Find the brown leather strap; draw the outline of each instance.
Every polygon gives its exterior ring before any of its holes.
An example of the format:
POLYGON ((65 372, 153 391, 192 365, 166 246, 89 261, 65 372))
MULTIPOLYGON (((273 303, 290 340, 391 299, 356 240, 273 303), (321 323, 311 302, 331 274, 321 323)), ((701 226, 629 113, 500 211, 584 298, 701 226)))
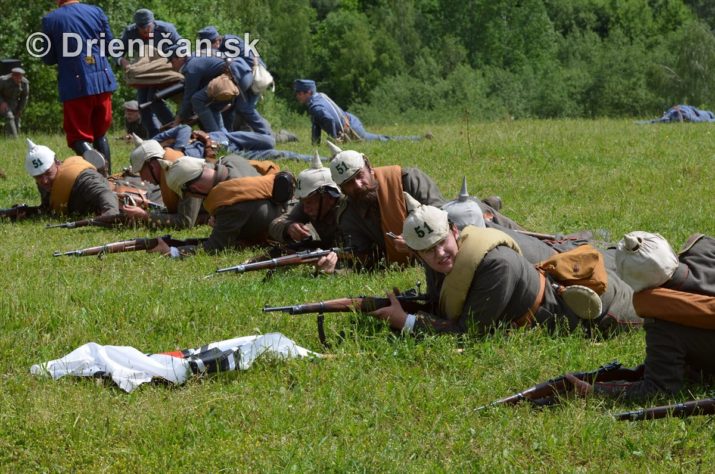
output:
POLYGON ((533 303, 529 309, 519 318, 512 322, 513 326, 517 327, 532 326, 535 320, 535 315, 543 301, 546 283, 546 279, 543 272, 539 271, 539 290, 533 303))

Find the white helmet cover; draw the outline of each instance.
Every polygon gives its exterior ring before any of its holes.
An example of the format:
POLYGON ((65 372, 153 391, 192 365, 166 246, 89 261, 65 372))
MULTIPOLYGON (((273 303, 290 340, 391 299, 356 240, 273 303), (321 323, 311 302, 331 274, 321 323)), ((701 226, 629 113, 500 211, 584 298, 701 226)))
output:
POLYGON ((616 270, 619 276, 637 292, 662 285, 672 277, 679 264, 677 256, 665 238, 658 234, 640 231, 635 231, 625 235, 623 239, 617 244, 616 259, 616 270))
POLYGON ((55 163, 55 153, 48 147, 41 145, 37 145, 27 138, 28 150, 25 161, 25 167, 28 173, 33 177, 38 176, 46 172, 55 163))
POLYGON ((449 232, 449 221, 447 212, 438 208, 427 205, 422 205, 418 202, 408 193, 404 193, 407 209, 409 213, 403 224, 403 231, 402 235, 408 247, 416 251, 427 250, 439 242, 447 236, 449 232))

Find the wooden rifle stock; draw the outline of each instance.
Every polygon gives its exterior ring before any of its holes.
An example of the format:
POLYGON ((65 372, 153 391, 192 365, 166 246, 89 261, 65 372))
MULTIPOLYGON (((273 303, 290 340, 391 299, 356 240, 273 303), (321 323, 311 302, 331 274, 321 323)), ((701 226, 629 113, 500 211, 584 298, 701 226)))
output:
POLYGON ((157 246, 159 238, 163 239, 170 246, 196 245, 206 239, 192 239, 180 240, 172 239, 170 235, 166 235, 161 237, 148 238, 139 238, 120 241, 92 247, 64 252, 57 251, 53 253, 53 257, 66 256, 101 256, 106 254, 127 252, 145 250, 149 250, 157 246))
MULTIPOLYGON (((390 299, 386 297, 370 297, 360 296, 335 299, 312 303, 308 303, 289 306, 264 307, 262 312, 282 312, 294 315, 310 314, 319 313, 317 314, 344 312, 357 312, 368 313, 390 305, 390 299)), ((419 294, 414 290, 410 290, 396 297, 406 311, 415 312, 422 308, 422 306, 428 302, 428 296, 425 294, 419 294)))
POLYGON ((682 403, 648 408, 615 414, 614 418, 619 421, 638 421, 664 418, 669 416, 683 418, 691 416, 711 415, 715 414, 715 398, 710 398, 701 400, 694 400, 682 403))
MULTIPOLYGON (((573 390, 573 384, 566 379, 565 374, 536 385, 510 396, 495 401, 487 405, 482 406, 476 409, 481 410, 491 406, 504 405, 514 405, 522 401, 528 401, 538 406, 549 405, 557 402, 556 398, 573 390)), ((635 369, 623 368, 621 363, 614 361, 600 367, 593 372, 580 372, 572 373, 576 378, 590 383, 620 380, 640 380, 643 376, 643 365, 635 369)))

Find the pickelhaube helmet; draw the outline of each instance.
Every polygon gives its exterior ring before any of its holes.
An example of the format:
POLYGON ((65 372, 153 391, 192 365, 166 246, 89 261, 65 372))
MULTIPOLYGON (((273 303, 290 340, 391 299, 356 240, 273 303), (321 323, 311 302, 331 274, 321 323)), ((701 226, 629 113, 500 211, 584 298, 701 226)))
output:
POLYGON ((640 231, 635 231, 624 235, 623 239, 618 243, 615 257, 617 274, 637 292, 645 289, 659 286, 666 282, 672 277, 679 265, 679 259, 665 238, 658 234, 640 231))
POLYGON ((164 150, 157 140, 143 140, 133 133, 132 135, 134 142, 137 146, 132 152, 130 156, 131 169, 135 173, 139 173, 146 161, 155 158, 162 158, 164 155, 164 150))
POLYGON ((442 206, 443 210, 447 211, 450 221, 454 223, 457 227, 460 230, 469 225, 477 227, 485 227, 485 223, 482 210, 477 199, 468 194, 466 176, 463 179, 462 187, 459 196, 454 200, 449 202, 442 206))
POLYGON ((330 170, 333 181, 339 186, 354 177, 366 164, 365 158, 363 154, 353 150, 342 150, 334 144, 328 141, 328 145, 331 150, 333 157, 330 163, 330 170))
POLYGON ((295 195, 299 200, 307 197, 313 193, 324 188, 328 188, 336 193, 336 196, 340 194, 340 190, 338 186, 331 177, 331 173, 330 169, 323 167, 317 150, 311 162, 311 167, 298 174, 296 186, 295 195))
POLYGON ((160 162, 161 166, 165 169, 165 173, 167 184, 170 188, 180 196, 183 196, 183 189, 185 184, 199 177, 203 172, 205 161, 197 158, 189 157, 184 156, 173 162, 161 159, 160 162))
POLYGON ((439 242, 447 236, 449 232, 449 220, 447 212, 434 206, 422 205, 410 195, 407 193, 403 193, 405 199, 408 215, 403 224, 403 231, 402 235, 408 247, 415 251, 427 250, 439 242))
POLYGON ((41 145, 37 145, 27 138, 28 150, 25 161, 25 167, 28 173, 33 177, 38 176, 46 172, 52 165, 55 161, 55 153, 48 147, 41 145))

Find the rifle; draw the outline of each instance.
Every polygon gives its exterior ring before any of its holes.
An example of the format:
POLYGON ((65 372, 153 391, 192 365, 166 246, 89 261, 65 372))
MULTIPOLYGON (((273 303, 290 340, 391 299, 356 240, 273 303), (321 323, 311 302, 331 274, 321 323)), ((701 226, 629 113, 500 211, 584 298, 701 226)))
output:
MULTIPOLYGON (((374 297, 360 296, 358 297, 350 297, 289 306, 278 306, 272 307, 265 305, 262 312, 282 312, 293 315, 297 315, 317 313, 317 326, 319 339, 324 348, 330 348, 324 332, 324 313, 355 312, 367 313, 391 305, 390 299, 386 297, 374 297)), ((420 284, 418 281, 417 288, 400 293, 395 289, 396 297, 406 311, 414 313, 425 307, 430 301, 429 296, 420 292, 420 284)))
POLYGON ((638 421, 664 418, 669 416, 683 418, 691 416, 710 415, 715 414, 715 398, 708 398, 710 399, 694 400, 677 404, 653 407, 644 409, 620 413, 613 415, 616 420, 621 421, 638 421))
POLYGON ((550 234, 534 232, 525 230, 517 229, 516 232, 520 234, 528 236, 544 241, 554 241, 558 242, 563 241, 588 241, 593 239, 593 233, 590 231, 582 231, 569 234, 550 234))
MULTIPOLYGON (((573 390, 573 384, 566 379, 565 374, 526 389, 513 395, 495 401, 489 404, 476 408, 477 411, 493 406, 504 405, 514 405, 522 401, 528 401, 537 406, 545 406, 557 403, 556 398, 573 390)), ((591 384, 608 381, 621 380, 631 381, 642 379, 644 366, 639 366, 634 369, 623 368, 621 363, 616 360, 600 367, 593 372, 576 372, 571 374, 576 377, 591 384)))
POLYGON ((152 105, 153 103, 183 92, 184 90, 184 82, 179 82, 172 85, 159 90, 155 94, 153 100, 139 104, 139 109, 142 110, 152 105))
POLYGON ((0 209, 0 218, 7 218, 14 222, 16 220, 31 216, 40 214, 42 211, 40 206, 29 206, 23 203, 24 204, 18 204, 6 209, 0 209))
POLYGON ((352 249, 348 247, 347 248, 335 247, 327 250, 321 249, 298 251, 289 255, 241 264, 229 267, 217 269, 215 273, 222 273, 229 272, 242 273, 250 271, 269 269, 274 269, 280 267, 298 265, 317 262, 321 258, 334 251, 340 258, 352 254, 352 249))
POLYGON ((152 238, 138 238, 114 242, 98 246, 64 252, 58 251, 53 253, 53 257, 66 256, 92 256, 96 255, 100 257, 106 254, 127 252, 143 250, 149 250, 157 246, 159 237, 166 242, 169 246, 177 247, 187 245, 197 245, 206 239, 194 238, 183 240, 174 239, 169 235, 152 238))
POLYGON ((122 214, 111 214, 113 215, 101 216, 94 218, 55 224, 47 224, 46 228, 68 228, 70 229, 91 226, 110 227, 114 224, 119 223, 126 219, 126 216, 122 214))

